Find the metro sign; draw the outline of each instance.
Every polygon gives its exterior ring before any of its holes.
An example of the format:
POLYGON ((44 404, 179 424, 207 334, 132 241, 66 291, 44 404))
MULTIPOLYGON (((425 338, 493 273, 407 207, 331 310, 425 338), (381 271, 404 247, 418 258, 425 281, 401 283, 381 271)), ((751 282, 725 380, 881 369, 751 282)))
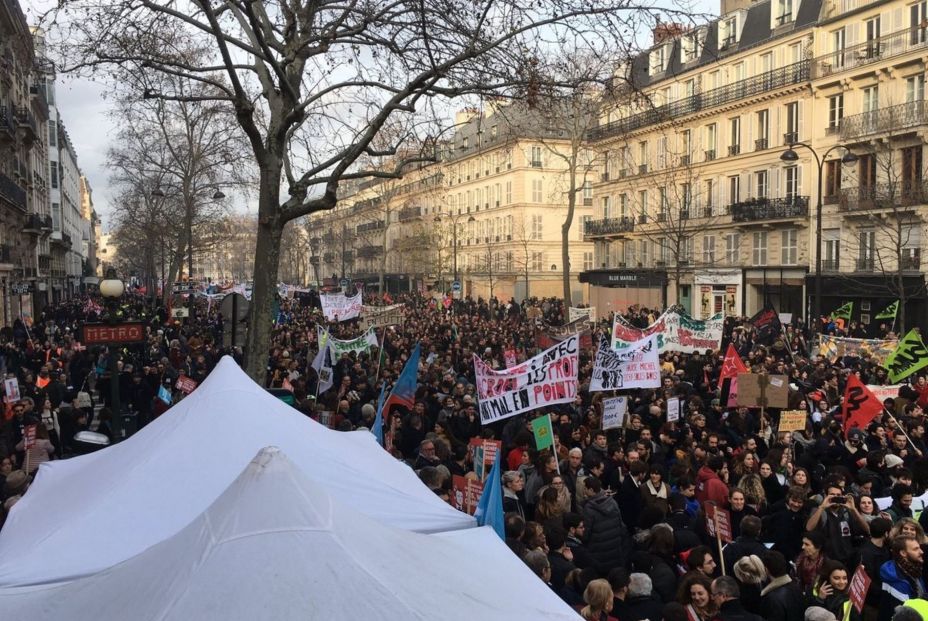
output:
POLYGON ((117 344, 124 344, 144 342, 146 338, 145 324, 138 322, 127 322, 113 325, 105 324, 88 324, 83 327, 83 337, 82 341, 84 345, 117 344))

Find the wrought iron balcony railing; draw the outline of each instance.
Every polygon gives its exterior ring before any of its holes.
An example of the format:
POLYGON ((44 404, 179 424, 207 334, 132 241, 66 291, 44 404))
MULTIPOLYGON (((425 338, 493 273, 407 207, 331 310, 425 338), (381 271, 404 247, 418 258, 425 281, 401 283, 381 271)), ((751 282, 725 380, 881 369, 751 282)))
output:
POLYGON ((418 218, 421 216, 421 208, 418 206, 412 206, 403 208, 399 212, 399 220, 404 222, 418 218))
POLYGON ((367 259, 377 257, 383 254, 383 248, 380 246, 369 245, 360 247, 357 252, 357 257, 367 259))
POLYGON ((820 78, 865 66, 896 56, 928 47, 928 28, 921 26, 913 28, 906 28, 868 41, 817 57, 813 62, 813 78, 820 78))
POLYGON ((922 99, 871 111, 843 118, 840 125, 840 135, 842 140, 849 141, 877 134, 890 134, 928 124, 928 119, 925 118, 925 103, 922 99))
POLYGON ((357 225, 356 229, 356 233, 360 235, 371 232, 381 230, 384 228, 385 224, 383 220, 379 220, 357 225))
POLYGON ((921 180, 915 180, 910 182, 886 183, 841 189, 838 202, 840 210, 848 212, 898 208, 928 203, 928 183, 921 180))
POLYGON ((620 218, 606 218, 598 220, 589 221, 585 223, 584 236, 599 236, 612 235, 620 233, 632 232, 634 229, 634 218, 628 217, 620 218))
POLYGON ((590 140, 599 140, 631 132, 638 129, 667 121, 696 112, 717 107, 778 88, 806 82, 810 76, 811 60, 804 60, 701 93, 695 94, 676 101, 646 110, 623 119, 619 119, 593 129, 587 134, 590 140))
POLYGON ((856 271, 861 272, 872 272, 875 267, 875 262, 874 258, 870 257, 868 258, 858 258, 855 265, 856 271))
POLYGON ((822 259, 822 270, 829 272, 835 272, 839 271, 840 264, 839 259, 835 258, 836 259, 822 259))
POLYGON ((758 198, 732 204, 728 208, 734 222, 750 222, 766 220, 803 217, 808 216, 809 196, 798 196, 779 198, 758 198))
POLYGON ((5 199, 15 207, 23 211, 27 210, 26 195, 26 191, 11 179, 4 174, 0 172, 0 197, 5 199))

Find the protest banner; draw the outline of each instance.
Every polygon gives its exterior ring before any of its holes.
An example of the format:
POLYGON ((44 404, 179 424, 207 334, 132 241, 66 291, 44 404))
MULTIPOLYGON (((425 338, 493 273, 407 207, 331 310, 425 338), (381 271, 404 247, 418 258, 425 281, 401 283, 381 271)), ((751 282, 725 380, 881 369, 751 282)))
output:
POLYGON ((627 412, 627 397, 621 396, 613 398, 605 399, 602 402, 603 407, 602 428, 604 430, 615 428, 621 428, 624 424, 625 417, 627 412))
POLYGON ((193 392, 193 390, 199 385, 196 381, 184 375, 179 376, 175 386, 175 388, 188 395, 193 392))
POLYGON ((862 614, 867 593, 871 583, 871 579, 866 572, 863 565, 858 565, 849 584, 849 598, 852 604, 859 614, 862 614))
POLYGON ((575 334, 580 334, 580 348, 591 349, 593 345, 592 337, 592 333, 589 329, 587 320, 580 319, 561 326, 542 325, 540 330, 536 332, 536 344, 539 348, 548 349, 566 338, 575 334))
POLYGON ((474 361, 480 417, 483 424, 487 424, 538 408, 556 404, 572 402, 578 393, 578 372, 579 336, 574 334, 536 356, 510 369, 496 371, 474 353, 474 361))
POLYGON ((680 419, 680 397, 672 397, 667 400, 667 422, 674 422, 680 419))
POLYGON ((651 335, 627 349, 616 351, 610 348, 607 340, 603 338, 594 360, 594 367, 589 388, 590 392, 609 390, 640 388, 656 388, 661 386, 660 363, 657 344, 658 335, 651 335))
POLYGON ((797 431, 805 430, 809 416, 805 410, 790 410, 781 412, 779 420, 778 432, 797 431))
POLYGON ((505 349, 504 352, 504 357, 505 363, 507 368, 511 368, 517 365, 517 357, 515 349, 505 349))
POLYGON ((884 365, 887 370, 891 382, 896 383, 914 373, 928 366, 928 352, 918 332, 913 328, 899 343, 895 350, 887 357, 884 365))
POLYGON ((469 448, 473 462, 476 468, 479 460, 477 458, 478 448, 483 457, 481 467, 482 471, 480 479, 483 480, 485 474, 488 474, 496 458, 497 453, 502 450, 502 442, 497 440, 493 440, 477 438, 472 438, 469 442, 469 448))
POLYGON ((783 375, 774 375, 743 373, 737 376, 737 405, 743 407, 770 408, 788 408, 788 377, 783 375))
MULTIPOLYGON (((373 328, 366 331, 362 336, 349 340, 340 340, 329 335, 327 341, 331 361, 332 365, 336 365, 343 354, 358 353, 369 351, 370 347, 379 345, 378 338, 373 328)), ((317 327, 317 333, 320 344, 323 342, 325 332, 317 327)))
POLYGON ((584 320, 592 323, 596 321, 596 308, 594 307, 583 308, 569 307, 568 318, 568 322, 572 323, 578 320, 584 320))
POLYGON ((470 515, 474 515, 481 495, 483 490, 483 483, 475 479, 453 474, 452 479, 452 503, 455 508, 470 515))
POLYGON ((21 400, 21 396, 17 378, 13 377, 4 380, 5 401, 11 403, 21 400))
POLYGON ((818 354, 833 363, 837 362, 841 357, 868 357, 882 366, 891 353, 898 347, 898 339, 862 339, 839 337, 824 334, 819 337, 818 354))
POLYGON ((673 307, 664 312, 656 321, 646 328, 641 329, 628 325, 618 313, 614 319, 612 333, 612 349, 617 350, 627 349, 635 342, 653 334, 657 334, 659 352, 671 351, 685 353, 692 353, 720 349, 724 323, 724 315, 718 314, 706 320, 698 320, 673 307))
MULTIPOLYGON (((710 501, 705 504, 706 524, 706 530, 710 537, 716 539, 719 554, 719 558, 724 558, 722 545, 723 541, 730 543, 732 540, 730 513, 726 510, 716 506, 715 502, 710 501)), ((726 575, 725 563, 720 563, 721 567, 722 575, 726 575)))
POLYGON ((393 325, 402 325, 405 318, 403 311, 403 305, 393 305, 384 307, 362 306, 361 319, 361 327, 366 330, 373 328, 385 327, 393 325))
POLYGON ((320 300, 324 316, 329 321, 344 321, 350 319, 356 318, 361 314, 362 300, 362 292, 358 291, 356 295, 349 297, 343 293, 329 294, 324 294, 320 296, 320 300))
POLYGON ((880 385, 866 385, 867 389, 882 403, 889 398, 896 399, 899 395, 899 389, 905 384, 895 384, 886 386, 880 385))
POLYGON ((657 336, 658 340, 658 347, 659 351, 663 347, 663 343, 665 328, 665 319, 670 311, 665 311, 656 321, 646 328, 642 329, 628 325, 621 316, 617 312, 614 318, 612 332, 611 349, 618 351, 629 348, 635 343, 640 341, 653 334, 657 336))
POLYGON ((482 445, 478 445, 475 449, 473 462, 474 472, 478 480, 484 481, 488 470, 484 456, 485 452, 482 445))

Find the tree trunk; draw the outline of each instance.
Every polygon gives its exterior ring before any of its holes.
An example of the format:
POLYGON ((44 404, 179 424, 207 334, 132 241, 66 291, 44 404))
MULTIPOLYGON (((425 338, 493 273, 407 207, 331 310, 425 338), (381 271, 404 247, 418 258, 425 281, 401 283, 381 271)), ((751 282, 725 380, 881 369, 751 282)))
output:
POLYGON ((266 360, 270 343, 272 320, 272 304, 275 293, 279 270, 280 244, 285 223, 279 216, 279 194, 281 167, 279 158, 262 163, 259 192, 258 226, 253 279, 253 288, 245 346, 245 372, 260 385, 264 387, 266 376, 266 360))
POLYGON ((570 275, 569 234, 573 219, 576 202, 575 177, 574 167, 572 167, 570 178, 570 186, 568 196, 568 210, 566 218, 562 226, 561 236, 562 246, 561 250, 564 305, 566 309, 572 306, 572 301, 570 275))

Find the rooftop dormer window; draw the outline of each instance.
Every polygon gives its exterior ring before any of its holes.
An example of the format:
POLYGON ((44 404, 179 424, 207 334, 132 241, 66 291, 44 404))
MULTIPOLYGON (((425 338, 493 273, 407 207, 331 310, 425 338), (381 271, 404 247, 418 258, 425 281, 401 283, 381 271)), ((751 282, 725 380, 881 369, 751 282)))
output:
POLYGON ((667 44, 663 44, 651 51, 649 59, 649 75, 653 75, 662 73, 667 69, 668 53, 669 46, 667 44))
POLYGON ((723 19, 719 24, 719 49, 723 50, 727 49, 737 43, 740 33, 739 15, 735 14, 723 19))

